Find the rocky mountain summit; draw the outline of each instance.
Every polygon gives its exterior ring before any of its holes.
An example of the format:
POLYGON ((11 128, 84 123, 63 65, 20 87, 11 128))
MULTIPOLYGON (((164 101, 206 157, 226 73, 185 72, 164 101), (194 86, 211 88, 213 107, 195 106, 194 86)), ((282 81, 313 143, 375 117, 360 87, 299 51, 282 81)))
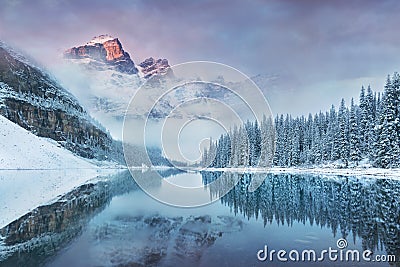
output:
MULTIPOLYGON (((112 135, 118 139, 122 136, 121 132, 123 119, 130 100, 135 94, 139 88, 151 78, 159 79, 174 77, 173 72, 167 59, 158 59, 154 57, 149 57, 139 64, 135 64, 125 50, 119 39, 108 35, 101 35, 94 38, 84 45, 82 45, 68 49, 64 53, 65 62, 68 66, 55 75, 67 89, 68 89, 75 95, 94 117, 109 129, 112 135)), ((139 58, 136 54, 134 58, 139 58)))
POLYGON ((138 70, 135 65, 130 56, 123 48, 121 43, 118 38, 113 37, 108 35, 101 35, 97 37, 94 37, 91 41, 86 44, 81 46, 75 47, 69 49, 64 52, 64 57, 71 59, 83 59, 88 58, 94 60, 91 64, 96 65, 94 62, 100 63, 105 63, 108 65, 113 67, 120 72, 130 74, 137 74, 138 70))
POLYGON ((173 74, 167 59, 155 59, 152 57, 146 59, 138 65, 139 69, 135 64, 130 57, 129 53, 124 50, 121 43, 118 38, 106 34, 104 35, 96 36, 86 44, 68 49, 64 52, 64 56, 66 59, 83 60, 79 63, 87 63, 83 59, 90 59, 87 66, 96 70, 103 70, 113 68, 121 73, 128 74, 136 74, 141 77, 148 78, 155 75, 160 75, 173 74))

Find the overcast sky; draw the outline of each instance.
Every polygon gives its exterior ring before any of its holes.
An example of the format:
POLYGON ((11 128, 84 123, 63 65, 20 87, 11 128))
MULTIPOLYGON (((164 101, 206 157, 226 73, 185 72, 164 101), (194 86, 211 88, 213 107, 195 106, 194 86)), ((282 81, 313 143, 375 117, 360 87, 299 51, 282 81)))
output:
POLYGON ((400 36, 397 31, 400 24, 400 1, 367 1, 340 1, 295 0, 281 1, 220 1, 212 0, 196 1, 176 0, 172 1, 126 0, 61 1, 43 0, 34 1, 12 0, 0 0, 0 39, 18 47, 51 70, 64 50, 70 47, 86 43, 94 36, 106 33, 118 37, 135 62, 141 61, 150 56, 166 58, 173 64, 196 60, 209 60, 227 64, 240 70, 249 76, 264 75, 264 90, 275 113, 288 112, 299 114, 329 109, 330 104, 338 104, 342 95, 348 102, 352 96, 358 96, 361 85, 371 84, 374 90, 382 90, 386 75, 399 70, 400 50, 400 36))

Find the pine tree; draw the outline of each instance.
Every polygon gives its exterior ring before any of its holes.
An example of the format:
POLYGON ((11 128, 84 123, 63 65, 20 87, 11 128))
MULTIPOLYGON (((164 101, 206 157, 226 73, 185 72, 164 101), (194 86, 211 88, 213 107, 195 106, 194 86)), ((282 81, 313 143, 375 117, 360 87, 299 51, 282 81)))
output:
MULTIPOLYGON (((400 151, 399 144, 399 139, 398 126, 399 122, 398 111, 398 99, 396 85, 393 84, 390 76, 388 76, 385 87, 384 96, 383 95, 380 123, 378 126, 377 133, 378 137, 377 144, 376 159, 375 164, 380 167, 387 168, 395 167, 399 166, 400 151)), ((395 73, 394 78, 398 79, 395 73)))
POLYGON ((338 123, 339 127, 338 138, 338 145, 339 157, 344 163, 346 168, 348 164, 349 154, 348 129, 347 110, 344 99, 342 99, 338 114, 338 123))
POLYGON ((358 165, 359 160, 361 159, 360 144, 360 131, 359 126, 357 122, 356 111, 356 106, 354 105, 354 101, 352 97, 351 101, 351 105, 349 119, 349 138, 350 160, 354 162, 358 165))
POLYGON ((274 157, 274 164, 278 166, 284 166, 284 118, 282 114, 279 118, 278 115, 275 120, 276 134, 276 151, 274 157))
POLYGON ((338 134, 339 136, 338 118, 337 113, 334 106, 332 105, 330 112, 330 117, 329 121, 327 139, 328 139, 331 152, 331 160, 336 160, 340 158, 339 145, 338 134))
POLYGON ((259 166, 266 167, 271 166, 273 158, 273 156, 275 148, 275 132, 273 127, 272 118, 270 117, 266 118, 266 116, 263 116, 263 120, 260 126, 261 142, 261 150, 260 155, 259 166))
POLYGON ((304 129, 304 145, 303 152, 304 156, 303 156, 305 165, 306 164, 311 164, 312 158, 311 152, 312 148, 312 144, 313 128, 313 118, 311 114, 311 112, 308 116, 308 120, 307 118, 304 129))
POLYGON ((237 126, 235 125, 232 133, 232 130, 231 133, 232 138, 231 145, 231 153, 230 162, 230 166, 235 167, 237 167, 239 163, 239 157, 238 159, 239 151, 239 146, 238 148, 239 140, 239 135, 237 126))
POLYGON ((291 130, 292 128, 291 145, 291 161, 290 165, 293 166, 299 165, 300 163, 300 146, 301 140, 300 142, 301 135, 300 120, 297 118, 293 121, 292 125, 291 130))
POLYGON ((312 162, 318 164, 322 162, 322 156, 321 141, 321 137, 320 124, 319 126, 320 120, 318 114, 316 114, 313 121, 312 126, 312 151, 311 155, 312 162))
POLYGON ((282 165, 285 166, 289 166, 290 164, 290 121, 291 118, 290 117, 288 113, 287 115, 284 122, 283 129, 283 150, 282 165))
POLYGON ((364 145, 365 153, 369 158, 372 158, 373 151, 375 144, 375 134, 374 130, 375 124, 375 118, 376 108, 374 103, 374 99, 371 87, 369 86, 368 85, 367 94, 365 98, 366 106, 366 111, 363 113, 365 117, 364 119, 365 121, 364 145))
POLYGON ((248 135, 246 130, 244 127, 240 127, 239 129, 238 148, 238 165, 240 166, 247 167, 249 163, 249 144, 248 135))
POLYGON ((211 136, 210 138, 210 146, 208 151, 207 164, 208 165, 211 167, 216 167, 216 146, 212 140, 211 136))
POLYGON ((366 134, 367 130, 367 129, 368 107, 365 94, 365 90, 364 86, 362 86, 360 94, 359 104, 360 112, 359 126, 360 132, 360 150, 363 155, 366 155, 367 149, 367 138, 368 138, 366 134))
POLYGON ((272 118, 264 117, 261 123, 248 121, 240 127, 235 126, 228 134, 221 136, 216 143, 211 144, 209 149, 204 152, 203 163, 208 162, 212 159, 212 166, 222 167, 227 166, 267 166, 271 163, 280 166, 295 166, 303 164, 317 164, 340 160, 347 166, 349 161, 357 163, 365 156, 374 161, 375 166, 387 168, 400 166, 400 75, 396 72, 392 78, 388 77, 383 94, 373 92, 369 85, 366 91, 362 86, 360 94, 360 106, 356 105, 352 99, 349 111, 343 98, 337 113, 333 104, 329 112, 320 112, 314 115, 310 114, 307 119, 302 116, 294 118, 288 114, 276 116, 274 124, 272 118))
POLYGON ((256 166, 258 165, 261 151, 261 132, 259 124, 257 120, 254 122, 253 129, 253 143, 254 141, 253 148, 254 150, 252 154, 253 155, 252 162, 251 166, 256 166))

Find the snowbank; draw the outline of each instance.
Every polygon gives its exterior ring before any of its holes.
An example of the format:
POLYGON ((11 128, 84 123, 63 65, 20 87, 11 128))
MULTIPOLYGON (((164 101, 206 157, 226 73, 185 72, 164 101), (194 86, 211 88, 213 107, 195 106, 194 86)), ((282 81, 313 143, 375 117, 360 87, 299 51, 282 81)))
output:
POLYGON ((47 169, 92 168, 96 168, 96 166, 92 164, 87 160, 75 156, 72 152, 57 146, 55 142, 51 142, 45 138, 40 138, 16 124, 10 121, 4 117, 0 115, 0 169, 47 169))
POLYGON ((293 174, 306 174, 323 175, 346 176, 366 177, 373 178, 387 178, 400 180, 400 169, 393 169, 371 168, 343 168, 339 169, 335 168, 313 167, 306 168, 296 167, 287 168, 279 167, 265 168, 245 167, 241 167, 233 168, 227 167, 229 168, 208 168, 202 170, 209 171, 222 171, 233 172, 256 173, 267 173, 280 174, 284 173, 293 174))

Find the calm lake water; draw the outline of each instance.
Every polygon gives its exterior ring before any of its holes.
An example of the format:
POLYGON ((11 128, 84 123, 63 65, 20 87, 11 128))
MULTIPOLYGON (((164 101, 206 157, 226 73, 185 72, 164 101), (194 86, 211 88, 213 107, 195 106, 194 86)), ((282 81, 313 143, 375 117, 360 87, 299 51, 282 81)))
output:
MULTIPOLYGON (((371 260, 375 260, 376 255, 394 254, 400 260, 400 182, 393 180, 345 177, 324 177, 301 175, 243 174, 231 173, 225 179, 239 180, 237 185, 226 195, 212 204, 196 208, 177 208, 160 203, 146 194, 136 185, 128 171, 97 185, 83 187, 63 200, 36 212, 36 223, 34 228, 28 216, 2 234, 6 236, 0 249, 1 266, 260 266, 396 266, 396 263, 366 262, 361 258, 364 250, 372 250, 371 260), (314 249, 318 260, 322 250, 337 250, 338 260, 331 261, 326 253, 323 261, 301 261, 302 252, 314 249), (288 262, 279 261, 275 252, 272 260, 260 261, 256 254, 266 246, 270 250, 285 250, 288 262), (344 261, 348 250, 359 250, 361 261, 344 261), (260 187, 253 192, 249 191, 250 182, 263 181, 260 187), (294 250, 299 252, 299 261, 289 260, 289 253, 294 250), (346 248, 338 249, 338 239, 344 239, 340 245, 347 243, 346 248), (18 234, 12 233, 14 228, 19 230, 18 234), (344 258, 340 262, 340 250, 344 258)), ((139 179, 148 179, 154 190, 162 191, 170 183, 189 187, 209 183, 218 179, 220 172, 184 173, 171 170, 162 172, 162 180, 148 173, 135 172, 139 179)), ((215 198, 225 185, 226 181, 212 184, 204 193, 210 198, 215 198)), ((259 256, 264 257, 263 251, 259 256)))

